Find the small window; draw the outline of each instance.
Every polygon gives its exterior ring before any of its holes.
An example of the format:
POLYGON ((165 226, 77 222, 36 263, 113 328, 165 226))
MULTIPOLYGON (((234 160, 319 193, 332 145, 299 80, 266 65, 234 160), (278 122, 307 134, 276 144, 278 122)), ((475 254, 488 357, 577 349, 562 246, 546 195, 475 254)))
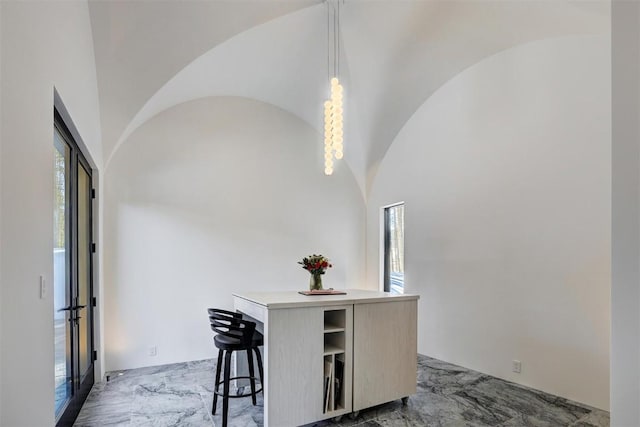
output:
POLYGON ((383 207, 384 215, 383 246, 384 250, 383 260, 384 266, 383 274, 384 280, 384 291, 394 294, 404 294, 404 203, 383 207))

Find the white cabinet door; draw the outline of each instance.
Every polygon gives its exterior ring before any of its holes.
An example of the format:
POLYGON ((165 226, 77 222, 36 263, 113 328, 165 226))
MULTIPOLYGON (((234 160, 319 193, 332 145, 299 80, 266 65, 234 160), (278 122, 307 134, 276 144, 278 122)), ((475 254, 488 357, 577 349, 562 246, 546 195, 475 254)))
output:
POLYGON ((416 392, 417 358, 417 300, 358 304, 354 306, 353 410, 356 411, 411 395, 416 392))
POLYGON ((267 388, 265 395, 265 425, 278 427, 303 425, 323 418, 322 408, 323 391, 322 386, 323 370, 322 357, 324 345, 323 334, 323 307, 308 307, 304 308, 272 309, 268 311, 268 317, 265 327, 265 336, 268 340, 265 344, 265 384, 267 388))

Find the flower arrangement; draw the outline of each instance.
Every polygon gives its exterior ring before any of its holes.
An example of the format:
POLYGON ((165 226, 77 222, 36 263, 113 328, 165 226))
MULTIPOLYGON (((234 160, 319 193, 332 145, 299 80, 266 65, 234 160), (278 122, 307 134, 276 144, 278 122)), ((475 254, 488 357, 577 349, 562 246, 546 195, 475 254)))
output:
POLYGON ((305 257, 297 263, 302 265, 302 268, 310 272, 313 276, 324 274, 327 268, 331 268, 332 266, 328 259, 322 255, 313 254, 309 256, 305 257))

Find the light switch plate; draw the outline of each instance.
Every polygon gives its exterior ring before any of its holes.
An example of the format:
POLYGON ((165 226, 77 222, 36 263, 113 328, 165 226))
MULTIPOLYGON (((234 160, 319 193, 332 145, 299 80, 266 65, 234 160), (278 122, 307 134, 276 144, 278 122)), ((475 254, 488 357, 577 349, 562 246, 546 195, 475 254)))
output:
POLYGON ((46 281, 44 275, 40 275, 40 285, 39 283, 40 289, 39 288, 40 294, 40 299, 44 299, 46 296, 47 292, 46 285, 46 281))

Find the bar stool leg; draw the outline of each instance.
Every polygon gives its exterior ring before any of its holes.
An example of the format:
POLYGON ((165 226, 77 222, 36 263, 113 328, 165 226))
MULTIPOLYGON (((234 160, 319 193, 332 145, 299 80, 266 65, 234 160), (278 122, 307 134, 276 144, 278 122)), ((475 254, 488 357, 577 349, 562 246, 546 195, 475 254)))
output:
POLYGON ((249 372, 249 378, 251 389, 252 404, 255 406, 257 402, 256 403, 255 380, 255 376, 253 362, 252 351, 251 347, 246 349, 249 372))
POLYGON ((227 427, 228 411, 228 406, 230 382, 230 374, 231 356, 233 351, 227 351, 225 357, 224 377, 223 400, 223 423, 222 427, 227 427))
POLYGON ((212 408, 212 415, 215 415, 217 403, 217 399, 218 385, 220 381, 220 377, 222 364, 223 360, 223 350, 220 349, 218 355, 216 370, 215 384, 214 389, 212 408))
POLYGON ((264 394, 265 386, 263 378, 263 367, 261 355, 259 348, 260 347, 254 347, 254 351, 256 352, 256 355, 258 367, 261 386, 264 394))

